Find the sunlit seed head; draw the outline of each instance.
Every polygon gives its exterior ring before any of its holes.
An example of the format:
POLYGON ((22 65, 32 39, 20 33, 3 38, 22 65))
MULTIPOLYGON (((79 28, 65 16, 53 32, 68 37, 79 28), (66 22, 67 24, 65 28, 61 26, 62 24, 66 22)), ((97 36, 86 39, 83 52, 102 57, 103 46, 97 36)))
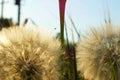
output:
POLYGON ((115 75, 119 75, 120 73, 120 49, 119 51, 120 45, 120 27, 112 25, 108 24, 110 25, 105 25, 104 27, 96 29, 93 29, 85 36, 83 38, 79 43, 77 47, 77 63, 78 61, 77 66, 79 71, 81 71, 81 72, 86 79, 91 80, 113 80, 115 75), (116 71, 118 72, 115 72, 116 71))
POLYGON ((0 33, 0 80, 59 80, 59 75, 60 75, 58 71, 59 69, 59 65, 58 61, 59 57, 62 52, 60 48, 60 44, 58 40, 49 34, 47 32, 43 37, 41 34, 39 30, 37 29, 31 29, 24 27, 14 27, 7 29, 3 29, 0 33))

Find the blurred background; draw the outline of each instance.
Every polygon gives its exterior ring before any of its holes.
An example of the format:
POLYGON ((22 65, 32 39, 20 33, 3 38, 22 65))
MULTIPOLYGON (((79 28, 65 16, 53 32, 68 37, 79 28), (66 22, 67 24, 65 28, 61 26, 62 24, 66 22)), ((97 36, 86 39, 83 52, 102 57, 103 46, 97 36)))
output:
MULTIPOLYGON (((44 29, 51 32, 53 35, 57 35, 60 31, 59 10, 58 6, 59 8, 58 0, 0 0, 0 14, 1 18, 8 19, 10 19, 14 24, 18 24, 18 17, 19 6, 17 2, 21 1, 20 2, 20 22, 19 24, 22 25, 26 19, 28 19, 27 26, 33 27, 35 26, 39 26, 42 30, 44 29)), ((119 24, 120 20, 120 13, 119 9, 120 5, 120 0, 67 0, 66 5, 65 15, 65 19, 66 25, 68 29, 67 29, 69 34, 67 35, 71 36, 71 30, 72 30, 70 18, 72 19, 76 28, 81 35, 83 33, 91 27, 97 27, 101 25, 110 18, 111 22, 117 25, 119 24)), ((76 36, 74 29, 72 32, 75 33, 72 35, 76 36)))

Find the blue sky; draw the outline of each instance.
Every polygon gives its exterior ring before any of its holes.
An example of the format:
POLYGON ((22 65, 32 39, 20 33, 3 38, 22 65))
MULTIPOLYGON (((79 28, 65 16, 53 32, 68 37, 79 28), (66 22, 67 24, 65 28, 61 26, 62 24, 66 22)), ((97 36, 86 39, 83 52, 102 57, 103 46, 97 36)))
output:
MULTIPOLYGON (((69 31, 70 29, 71 24, 69 20, 69 15, 71 16, 79 32, 81 33, 93 26, 99 26, 104 23, 105 14, 104 10, 106 10, 106 0, 67 0, 66 7, 66 11, 65 18, 68 28, 69 31)), ((59 31, 59 15, 58 0, 22 0, 21 17, 21 24, 22 24, 25 18, 29 18, 33 20, 41 29, 44 29, 50 31, 54 34, 57 34, 59 31), (54 29, 55 28, 57 29, 54 29)), ((120 22, 120 10, 118 9, 120 6, 120 0, 107 0, 109 8, 111 19, 113 24, 119 24, 120 22)), ((16 22, 17 22, 17 6, 14 5, 14 0, 6 0, 4 1, 9 1, 5 4, 4 13, 4 17, 9 18, 13 18, 13 21, 16 22)), ((28 25, 33 26, 35 26, 30 23, 32 22, 29 22, 28 25)), ((1 5, 0 7, 0 13, 1 11, 1 5)), ((1 3, 2 0, 0 0, 1 3)))

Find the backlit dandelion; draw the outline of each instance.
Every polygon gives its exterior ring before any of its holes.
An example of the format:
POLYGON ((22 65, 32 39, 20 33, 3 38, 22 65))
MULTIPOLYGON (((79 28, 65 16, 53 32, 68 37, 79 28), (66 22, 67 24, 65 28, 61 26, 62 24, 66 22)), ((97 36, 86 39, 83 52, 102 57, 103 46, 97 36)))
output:
POLYGON ((120 78, 119 76, 120 72, 120 27, 112 25, 113 24, 109 24, 104 27, 99 29, 92 29, 90 33, 83 37, 81 41, 79 43, 77 47, 77 66, 79 71, 81 71, 81 72, 86 79, 91 80, 119 80, 120 78))
POLYGON ((41 35, 39 30, 37 29, 29 29, 25 27, 14 27, 7 29, 3 29, 0 33, 0 80, 59 80, 59 71, 58 73, 59 67, 58 60, 61 53, 60 44, 58 40, 57 40, 53 37, 47 33, 48 34, 43 34, 41 35))

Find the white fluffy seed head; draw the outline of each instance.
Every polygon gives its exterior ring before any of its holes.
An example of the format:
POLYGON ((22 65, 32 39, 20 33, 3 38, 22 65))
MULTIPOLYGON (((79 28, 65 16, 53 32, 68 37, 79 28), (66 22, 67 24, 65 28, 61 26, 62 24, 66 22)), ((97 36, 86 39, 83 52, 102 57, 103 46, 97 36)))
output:
POLYGON ((24 27, 10 27, 12 28, 4 29, 0 32, 0 80, 59 80, 59 65, 58 60, 62 52, 60 48, 60 43, 57 39, 53 37, 49 34, 46 31, 46 34, 43 34, 41 35, 39 30, 38 29, 31 29, 24 27))
POLYGON ((120 27, 108 24, 101 28, 97 29, 92 29, 89 34, 88 34, 82 38, 82 39, 77 46, 77 63, 78 61, 77 66, 78 70, 81 71, 81 72, 86 79, 91 80, 113 80, 115 75, 115 74, 119 76, 120 72, 120 65, 119 67, 120 63, 120 27), (116 71, 115 73, 113 72, 116 71))

